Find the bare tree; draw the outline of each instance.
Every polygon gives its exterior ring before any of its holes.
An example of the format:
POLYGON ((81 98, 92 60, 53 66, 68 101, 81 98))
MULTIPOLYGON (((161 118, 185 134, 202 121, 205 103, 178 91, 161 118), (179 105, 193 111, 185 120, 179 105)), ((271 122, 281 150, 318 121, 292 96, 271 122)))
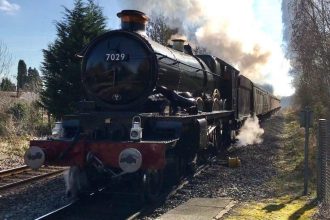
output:
POLYGON ((12 58, 10 54, 6 45, 1 41, 0 42, 0 77, 6 76, 9 72, 10 67, 12 63, 12 58))
POLYGON ((202 47, 197 45, 193 50, 194 54, 210 54, 211 52, 206 49, 208 48, 202 47))
POLYGON ((298 0, 292 2, 293 19, 292 24, 292 35, 290 44, 292 52, 291 60, 295 70, 294 78, 295 82, 297 102, 302 106, 307 105, 314 107, 319 117, 327 115, 330 109, 330 54, 330 0, 298 0))
POLYGON ((177 29, 173 29, 169 27, 166 22, 167 22, 166 18, 162 16, 151 16, 151 20, 148 22, 147 29, 147 33, 150 38, 155 41, 161 44, 166 46, 168 44, 168 40, 170 39, 172 35, 176 34, 178 31, 177 29))

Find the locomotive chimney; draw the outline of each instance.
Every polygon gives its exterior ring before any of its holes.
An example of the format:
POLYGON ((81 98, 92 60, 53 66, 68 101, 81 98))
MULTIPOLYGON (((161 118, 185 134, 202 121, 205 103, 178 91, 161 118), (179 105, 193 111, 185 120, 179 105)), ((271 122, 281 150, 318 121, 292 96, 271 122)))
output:
POLYGON ((121 12, 117 13, 117 15, 120 19, 121 17, 121 26, 122 30, 137 32, 145 32, 146 30, 146 26, 147 22, 149 19, 144 13, 136 10, 122 10, 121 12))
POLYGON ((185 40, 181 39, 172 39, 173 44, 172 48, 179 51, 184 52, 184 44, 185 40))

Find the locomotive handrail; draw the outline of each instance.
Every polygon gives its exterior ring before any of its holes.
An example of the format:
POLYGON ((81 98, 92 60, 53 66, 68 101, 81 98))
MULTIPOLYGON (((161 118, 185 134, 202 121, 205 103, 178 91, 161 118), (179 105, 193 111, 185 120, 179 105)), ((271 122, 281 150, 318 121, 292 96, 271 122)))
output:
POLYGON ((174 59, 163 54, 155 52, 156 55, 160 55, 161 57, 156 59, 160 60, 166 58, 172 60, 173 60, 173 61, 172 65, 179 64, 190 67, 191 68, 196 69, 196 72, 202 71, 203 72, 210 73, 208 74, 214 75, 220 77, 222 76, 215 73, 202 69, 198 68, 182 62, 174 59))
POLYGON ((80 139, 80 131, 79 127, 78 127, 74 136, 71 143, 70 144, 59 156, 58 159, 61 160, 65 158, 68 154, 68 152, 72 150, 78 142, 80 139))

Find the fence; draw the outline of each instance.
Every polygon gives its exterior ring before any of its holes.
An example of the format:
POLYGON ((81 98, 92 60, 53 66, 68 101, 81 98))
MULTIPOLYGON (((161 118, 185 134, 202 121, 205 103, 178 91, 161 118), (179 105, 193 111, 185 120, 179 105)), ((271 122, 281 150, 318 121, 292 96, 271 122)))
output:
POLYGON ((318 140, 318 153, 317 157, 318 161, 317 178, 317 194, 318 200, 326 204, 326 205, 330 205, 330 120, 320 119, 319 118, 318 140))

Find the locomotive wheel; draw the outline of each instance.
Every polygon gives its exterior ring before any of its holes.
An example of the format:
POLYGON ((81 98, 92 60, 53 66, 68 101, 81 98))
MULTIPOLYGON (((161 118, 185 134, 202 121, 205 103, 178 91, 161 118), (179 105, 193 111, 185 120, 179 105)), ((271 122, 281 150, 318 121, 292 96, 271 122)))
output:
POLYGON ((185 173, 186 167, 187 167, 186 164, 185 159, 181 156, 179 152, 175 150, 175 151, 170 152, 166 157, 167 157, 167 163, 165 171, 166 180, 165 184, 167 185, 169 184, 170 185, 178 183, 181 178, 185 173))
POLYGON ((232 143, 235 143, 236 141, 236 131, 235 130, 231 130, 231 139, 232 143))
POLYGON ((202 98, 201 97, 197 97, 196 100, 196 104, 198 111, 202 111, 203 113, 204 109, 204 102, 202 98))
POLYGON ((181 179, 184 176, 192 172, 196 165, 196 162, 197 154, 193 157, 195 158, 188 158, 187 156, 179 155, 177 156, 175 168, 175 173, 176 177, 175 179, 175 183, 178 183, 181 179))
POLYGON ((223 140, 223 146, 222 151, 224 151, 225 152, 230 146, 232 144, 233 134, 231 127, 228 122, 224 123, 223 126, 222 134, 223 140))
POLYGON ((149 203, 155 202, 159 197, 160 196, 163 185, 164 177, 163 170, 149 170, 144 174, 143 178, 144 184, 144 193, 145 201, 149 203))
POLYGON ((215 89, 212 95, 213 99, 217 99, 220 100, 220 93, 218 89, 215 89))
POLYGON ((221 153, 222 146, 222 142, 221 131, 220 126, 217 126, 214 130, 212 135, 213 151, 214 154, 217 155, 220 153, 221 153))
POLYGON ((212 111, 220 111, 222 107, 221 106, 219 99, 215 98, 214 98, 212 106, 212 111))
POLYGON ((172 174, 173 178, 173 182, 176 183, 179 181, 182 176, 184 172, 183 170, 184 168, 183 163, 183 159, 179 155, 175 155, 174 158, 174 165, 172 174))
POLYGON ((197 170, 197 165, 199 160, 198 158, 198 154, 196 153, 192 159, 190 159, 188 164, 187 165, 187 174, 194 174, 197 170))
MULTIPOLYGON (((197 157, 197 163, 198 165, 203 164, 207 162, 209 152, 206 150, 202 150, 198 152, 197 157)), ((208 149, 212 149, 213 145, 214 144, 209 144, 208 149)))

